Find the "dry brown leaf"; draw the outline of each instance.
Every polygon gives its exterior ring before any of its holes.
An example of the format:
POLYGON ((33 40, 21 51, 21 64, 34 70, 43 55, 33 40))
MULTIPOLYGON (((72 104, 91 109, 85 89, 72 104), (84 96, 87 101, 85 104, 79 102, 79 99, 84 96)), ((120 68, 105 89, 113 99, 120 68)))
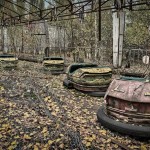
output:
POLYGON ((16 145, 17 143, 17 141, 16 140, 12 142, 11 145, 16 145))
POLYGON ((94 140, 96 139, 96 135, 92 134, 93 141, 94 140))
POLYGON ((64 144, 63 143, 59 145, 60 146, 58 147, 63 149, 64 148, 64 144))
POLYGON ((65 135, 61 134, 59 135, 62 137, 65 135))
POLYGON ((99 130, 100 133, 104 135, 106 135, 107 131, 105 130, 99 130))
POLYGON ((54 116, 57 116, 56 112, 54 112, 50 113, 54 116))
POLYGON ((116 148, 117 150, 118 146, 117 144, 116 144, 114 144, 114 148, 116 148))
POLYGON ((0 86, 0 92, 3 91, 4 91, 4 87, 0 86))
POLYGON ((89 140, 87 141, 92 142, 93 140, 93 138, 91 137, 87 139, 89 140))
POLYGON ((15 150, 13 149, 17 146, 12 145, 8 147, 8 150, 15 150))
POLYGON ((27 140, 31 139, 31 137, 29 135, 25 134, 24 134, 23 138, 27 140))
POLYGON ((58 142, 62 139, 59 138, 54 141, 58 142))
POLYGON ((20 138, 18 135, 13 138, 17 139, 20 138))
POLYGON ((47 149, 47 147, 48 149, 50 145, 49 144, 45 144, 44 147, 45 148, 47 149))
POLYGON ((145 145, 141 145, 141 150, 147 150, 146 146, 145 145))
POLYGON ((28 118, 29 116, 28 112, 25 112, 24 114, 24 118, 28 118))
POLYGON ((8 124, 2 124, 2 128, 6 129, 6 130, 12 127, 8 124))
POLYGON ((50 96, 46 97, 43 99, 46 101, 50 100, 50 96))
POLYGON ((88 141, 85 145, 87 146, 85 147, 90 147, 91 145, 90 141, 89 143, 88 141))
POLYGON ((31 142, 28 146, 28 148, 32 147, 32 146, 31 142))
POLYGON ((3 137, 2 133, 1 135, 0 133, 0 139, 3 137))
POLYGON ((39 150, 38 146, 36 145, 34 145, 34 150, 39 150))
POLYGON ((48 131, 47 127, 44 127, 42 131, 42 133, 44 133, 48 131))
POLYGON ((44 135, 44 137, 48 136, 48 132, 46 132, 42 135, 44 135))
POLYGON ((49 140, 48 143, 50 145, 55 141, 49 140))
POLYGON ((40 146, 40 143, 36 143, 35 145, 40 146))
POLYGON ((17 145, 17 141, 15 139, 15 142, 14 140, 8 148, 8 150, 14 150, 15 149, 17 145))

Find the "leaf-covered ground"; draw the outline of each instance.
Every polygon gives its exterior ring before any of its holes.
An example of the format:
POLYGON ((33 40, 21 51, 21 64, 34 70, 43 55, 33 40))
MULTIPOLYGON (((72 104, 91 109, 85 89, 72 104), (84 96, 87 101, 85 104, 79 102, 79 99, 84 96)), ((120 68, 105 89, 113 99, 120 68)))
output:
POLYGON ((112 150, 116 149, 118 150, 122 149, 149 150, 150 146, 149 141, 140 141, 124 135, 120 135, 112 132, 104 128, 97 122, 96 113, 99 107, 103 102, 103 98, 94 98, 84 94, 75 90, 69 90, 63 87, 62 82, 66 75, 52 76, 47 72, 43 72, 42 65, 26 62, 19 62, 19 66, 17 70, 1 70, 0 77, 0 146, 0 150, 13 150, 11 149, 20 150, 33 150, 62 150, 60 149, 68 150, 84 150, 88 149, 93 150, 112 150))

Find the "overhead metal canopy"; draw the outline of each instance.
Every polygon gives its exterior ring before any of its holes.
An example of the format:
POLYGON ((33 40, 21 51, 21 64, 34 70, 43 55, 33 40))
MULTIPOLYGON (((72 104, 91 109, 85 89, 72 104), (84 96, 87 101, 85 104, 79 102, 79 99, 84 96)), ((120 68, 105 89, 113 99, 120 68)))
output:
POLYGON ((146 9, 143 10, 150 10, 150 0, 64 0, 13 0, 0 0, 0 26, 9 26, 23 24, 31 23, 36 21, 45 20, 53 21, 66 20, 78 18, 80 18, 82 14, 86 13, 97 12, 95 11, 115 10, 123 9, 123 8, 131 10, 131 11, 142 10, 139 6, 146 6, 146 9))

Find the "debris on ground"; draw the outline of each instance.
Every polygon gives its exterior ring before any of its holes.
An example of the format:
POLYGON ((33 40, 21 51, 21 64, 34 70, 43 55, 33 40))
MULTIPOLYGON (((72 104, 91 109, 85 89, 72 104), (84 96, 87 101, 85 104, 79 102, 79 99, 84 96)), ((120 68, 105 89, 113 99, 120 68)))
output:
POLYGON ((62 86, 62 82, 66 76, 64 75, 54 76, 47 72, 44 72, 41 64, 37 64, 26 62, 19 62, 19 66, 17 70, 3 70, 0 74, 0 107, 0 150, 14 150, 26 150, 30 149, 37 150, 64 150, 115 150, 113 149, 119 150, 124 149, 128 150, 132 149, 139 150, 150 150, 150 141, 138 140, 127 136, 112 132, 101 126, 97 121, 96 113, 98 109, 103 103, 103 98, 91 97, 75 90, 69 90, 62 86))

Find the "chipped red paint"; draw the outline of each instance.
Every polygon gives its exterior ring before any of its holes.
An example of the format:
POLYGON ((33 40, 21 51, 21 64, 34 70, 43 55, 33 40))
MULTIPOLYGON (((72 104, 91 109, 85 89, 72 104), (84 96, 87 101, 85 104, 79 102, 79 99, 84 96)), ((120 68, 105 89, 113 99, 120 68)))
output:
POLYGON ((125 80, 115 79, 110 85, 106 93, 105 98, 106 104, 106 108, 107 114, 121 120, 127 120, 130 122, 135 123, 139 123, 150 124, 150 97, 148 93, 150 92, 150 82, 144 82, 133 80, 125 80))

